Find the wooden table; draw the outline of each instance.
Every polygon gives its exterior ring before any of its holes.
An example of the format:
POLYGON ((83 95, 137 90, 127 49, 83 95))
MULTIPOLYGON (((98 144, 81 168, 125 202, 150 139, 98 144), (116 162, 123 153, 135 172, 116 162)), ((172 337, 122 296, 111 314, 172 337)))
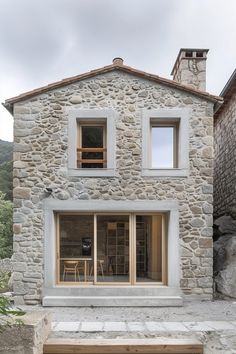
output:
POLYGON ((60 260, 65 261, 76 261, 80 262, 83 261, 84 263, 84 282, 87 282, 87 270, 88 266, 87 262, 90 262, 94 259, 91 257, 75 257, 77 258, 72 257, 70 258, 60 258, 60 260))

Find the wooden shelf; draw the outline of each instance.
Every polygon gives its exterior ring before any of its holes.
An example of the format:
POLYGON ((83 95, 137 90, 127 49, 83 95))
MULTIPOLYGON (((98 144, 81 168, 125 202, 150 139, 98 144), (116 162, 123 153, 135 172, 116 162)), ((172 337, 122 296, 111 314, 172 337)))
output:
POLYGON ((107 258, 108 270, 111 275, 127 275, 129 266, 129 256, 127 260, 127 256, 129 255, 129 223, 125 222, 114 222, 110 223, 107 223, 107 258))

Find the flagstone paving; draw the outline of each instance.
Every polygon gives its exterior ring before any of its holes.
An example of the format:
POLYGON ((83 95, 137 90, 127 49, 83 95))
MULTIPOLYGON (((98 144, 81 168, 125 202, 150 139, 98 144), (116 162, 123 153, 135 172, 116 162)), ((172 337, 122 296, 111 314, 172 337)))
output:
POLYGON ((191 322, 150 322, 52 322, 52 331, 55 332, 120 332, 163 332, 210 332, 222 330, 236 330, 236 321, 213 321, 191 322))
MULTIPOLYGON (((49 338, 54 339, 59 338, 90 339, 112 339, 117 342, 120 339, 132 339, 173 338, 197 340, 204 344, 204 353, 209 354, 236 354, 236 301, 229 301, 218 300, 213 302, 207 301, 203 302, 195 301, 185 301, 183 307, 165 307, 161 308, 155 307, 150 308, 146 307, 133 308, 125 307, 107 307, 103 308, 99 307, 49 307, 47 308, 37 307, 38 311, 46 310, 51 313, 52 321, 52 329, 49 338)), ((36 307, 31 307, 23 307, 25 311, 36 310, 36 307)))

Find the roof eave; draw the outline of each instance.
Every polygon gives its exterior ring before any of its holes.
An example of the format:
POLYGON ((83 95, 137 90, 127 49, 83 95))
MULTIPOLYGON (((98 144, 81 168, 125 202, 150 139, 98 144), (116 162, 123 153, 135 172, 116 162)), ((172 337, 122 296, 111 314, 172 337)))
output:
POLYGON ((236 92, 236 69, 235 69, 220 94, 223 100, 223 104, 218 107, 216 107, 214 114, 214 118, 217 119, 219 115, 224 108, 228 101, 230 100, 233 93, 236 92))
POLYGON ((13 115, 13 105, 18 102, 26 100, 30 98, 61 87, 75 83, 75 82, 90 78, 96 75, 103 74, 115 70, 119 70, 153 81, 166 85, 170 87, 182 90, 191 94, 199 96, 213 102, 221 102, 223 98, 216 96, 212 95, 208 93, 177 82, 175 81, 163 78, 156 75, 147 73, 133 68, 125 65, 115 65, 113 64, 97 69, 75 76, 58 81, 28 92, 19 95, 8 99, 2 105, 13 115))
POLYGON ((227 94, 231 87, 234 83, 235 80, 236 82, 236 68, 234 71, 227 82, 220 94, 220 96, 225 97, 226 93, 227 94))
POLYGON ((4 102, 1 103, 4 108, 12 115, 13 115, 13 104, 7 104, 5 100, 5 104, 4 102))

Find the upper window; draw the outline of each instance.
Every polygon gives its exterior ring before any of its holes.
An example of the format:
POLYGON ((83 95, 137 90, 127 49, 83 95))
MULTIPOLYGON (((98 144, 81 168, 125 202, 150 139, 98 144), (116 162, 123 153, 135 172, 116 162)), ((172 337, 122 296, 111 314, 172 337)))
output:
POLYGON ((70 110, 69 115, 69 154, 68 158, 69 174, 73 176, 84 176, 93 177, 114 176, 115 170, 115 145, 116 141, 115 136, 115 113, 111 110, 94 110, 70 110))
POLYGON ((178 149, 177 145, 178 135, 178 124, 163 124, 151 123, 151 168, 177 168, 178 164, 178 149))
POLYGON ((106 131, 106 122, 102 123, 103 122, 88 123, 85 121, 84 123, 78 122, 77 136, 78 140, 77 156, 77 168, 107 168, 107 153, 106 142, 107 138, 106 131))
POLYGON ((187 176, 188 170, 188 116, 186 110, 170 110, 150 111, 148 110, 143 112, 142 141, 142 158, 143 176, 187 176))

